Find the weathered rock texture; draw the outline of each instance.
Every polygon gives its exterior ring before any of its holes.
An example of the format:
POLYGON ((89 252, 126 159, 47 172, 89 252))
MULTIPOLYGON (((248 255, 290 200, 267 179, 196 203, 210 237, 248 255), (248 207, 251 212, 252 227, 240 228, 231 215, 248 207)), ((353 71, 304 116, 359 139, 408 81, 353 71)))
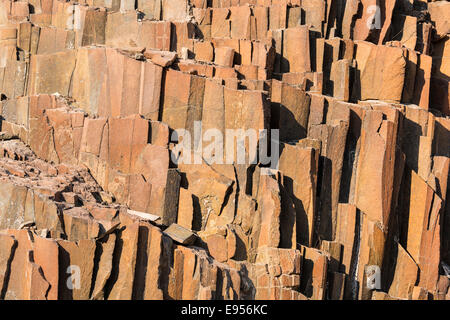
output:
MULTIPOLYGON (((0 0, 0 299, 383 299, 450 299, 450 206, 449 202, 450 130, 450 3, 445 1, 291 0, 204 0, 22 1, 0 0), (173 164, 170 156, 182 142, 171 139, 172 130, 181 129, 194 133, 199 122, 202 130, 214 129, 223 134, 229 129, 279 129, 279 154, 278 169, 268 173, 262 164, 215 164, 194 152, 198 164, 173 164)), ((249 158, 257 147, 249 143, 242 147, 249 158)))

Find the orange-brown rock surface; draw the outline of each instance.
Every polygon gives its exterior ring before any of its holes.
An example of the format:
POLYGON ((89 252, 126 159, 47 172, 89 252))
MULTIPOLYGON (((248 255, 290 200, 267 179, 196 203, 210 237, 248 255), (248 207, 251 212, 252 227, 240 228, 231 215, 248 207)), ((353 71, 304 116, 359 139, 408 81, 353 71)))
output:
POLYGON ((450 5, 448 1, 296 0, 154 0, 74 1, 56 0, 26 1, 0 0, 0 299, 85 300, 231 299, 336 300, 444 300, 450 298, 450 106, 450 5), (278 156, 271 168, 263 161, 262 149, 278 156), (270 140, 252 133, 270 132, 270 140), (186 163, 173 160, 178 154, 186 163), (181 128, 191 139, 179 134, 181 128), (220 141, 223 149, 212 147, 220 141))

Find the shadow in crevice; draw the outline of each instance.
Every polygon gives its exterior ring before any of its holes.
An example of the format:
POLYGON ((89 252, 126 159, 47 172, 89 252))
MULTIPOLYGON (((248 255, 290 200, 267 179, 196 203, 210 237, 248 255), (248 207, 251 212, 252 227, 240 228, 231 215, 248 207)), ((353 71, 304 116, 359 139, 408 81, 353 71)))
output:
POLYGON ((407 248, 407 241, 409 225, 410 202, 411 200, 410 196, 411 186, 411 171, 409 167, 409 171, 407 168, 403 177, 401 185, 400 190, 403 190, 399 196, 399 203, 398 218, 399 216, 398 227, 399 233, 398 240, 400 244, 405 248, 407 248))
POLYGON ((344 157, 342 171, 342 175, 339 193, 339 203, 350 203, 351 183, 352 177, 355 165, 356 158, 357 146, 358 137, 356 137, 350 133, 347 136, 346 144, 346 148, 344 153, 344 157))
POLYGON ((140 227, 139 225, 138 245, 136 260, 135 274, 133 284, 133 291, 132 300, 144 300, 145 283, 147 270, 148 258, 148 244, 151 239, 149 238, 150 234, 148 226, 141 225, 140 227))
POLYGON ((410 169, 418 171, 419 152, 420 140, 420 136, 426 134, 420 125, 413 121, 412 121, 405 117, 402 117, 400 132, 401 139, 400 143, 401 149, 405 154, 407 163, 410 169))
POLYGON ((352 256, 349 271, 349 275, 346 279, 345 289, 344 294, 344 300, 357 300, 360 287, 360 283, 357 279, 357 276, 359 264, 360 247, 361 235, 361 218, 362 214, 357 208, 356 213, 354 239, 352 251, 352 256))
POLYGON ((198 231, 202 230, 202 215, 201 210, 200 201, 198 197, 194 195, 192 195, 193 205, 193 213, 192 230, 194 231, 198 231))
POLYGON ((351 94, 350 97, 350 102, 355 103, 357 103, 361 98, 361 72, 357 67, 352 70, 353 78, 353 84, 350 89, 351 94))
POLYGON ((321 177, 320 182, 320 187, 318 183, 318 199, 320 199, 318 205, 318 212, 320 216, 319 221, 320 221, 319 228, 319 232, 320 238, 324 240, 333 241, 333 228, 332 205, 332 186, 333 164, 332 160, 327 157, 321 156, 319 160, 319 172, 321 177))
POLYGON ((116 240, 113 255, 112 267, 111 274, 105 286, 104 293, 105 300, 107 300, 110 294, 113 287, 117 281, 118 279, 120 268, 120 261, 122 254, 124 242, 121 238, 123 232, 123 228, 122 230, 118 230, 116 234, 116 240))
POLYGON ((62 246, 58 246, 58 256, 59 254, 58 263, 59 276, 58 279, 58 298, 61 300, 73 300, 73 290, 69 288, 68 283, 69 278, 73 275, 70 273, 65 272, 68 271, 70 266, 71 266, 70 255, 62 246))
POLYGON ((11 273, 11 264, 15 255, 16 250, 18 246, 18 242, 14 240, 14 243, 11 249, 11 253, 6 265, 7 267, 5 271, 3 283, 3 287, 1 288, 0 295, 0 300, 4 300, 8 287, 10 277, 11 273))
MULTIPOLYGON (((435 121, 435 132, 432 150, 433 150, 433 155, 436 156, 450 157, 450 131, 439 122, 435 121)), ((450 182, 448 185, 450 186, 450 182)))

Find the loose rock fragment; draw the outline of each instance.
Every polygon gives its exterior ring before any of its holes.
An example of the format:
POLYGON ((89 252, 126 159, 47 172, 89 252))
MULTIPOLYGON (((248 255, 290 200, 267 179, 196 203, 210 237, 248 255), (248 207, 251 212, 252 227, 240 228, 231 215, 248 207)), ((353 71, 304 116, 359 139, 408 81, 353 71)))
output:
POLYGON ((167 228, 164 232, 164 233, 177 242, 184 245, 192 245, 196 238, 196 235, 191 231, 177 224, 173 224, 167 228))

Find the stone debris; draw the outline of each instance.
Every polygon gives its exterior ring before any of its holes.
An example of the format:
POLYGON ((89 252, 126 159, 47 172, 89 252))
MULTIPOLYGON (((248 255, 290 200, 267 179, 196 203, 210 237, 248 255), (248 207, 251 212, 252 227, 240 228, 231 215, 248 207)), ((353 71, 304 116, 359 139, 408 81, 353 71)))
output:
POLYGON ((213 0, 15 1, 0 1, 0 299, 84 300, 215 299, 352 300, 450 300, 450 272, 450 5, 449 1, 285 0, 213 0), (263 162, 264 138, 261 134, 240 143, 230 129, 250 136, 252 132, 270 132, 270 153, 279 155, 271 169, 263 162), (379 5, 380 19, 372 16, 373 5, 379 5), (223 142, 222 150, 212 148, 212 140, 223 142), (242 154, 244 160, 225 161, 242 154), (236 144, 238 152, 224 146, 236 144), (183 145, 192 149, 177 153, 183 145), (182 128, 192 139, 178 133, 182 128), (176 155, 190 161, 175 161, 176 155), (215 135, 198 138, 197 133, 215 135))
POLYGON ((192 231, 181 226, 177 224, 173 224, 167 228, 164 232, 164 233, 175 241, 181 244, 186 245, 192 245, 195 241, 197 237, 192 231))
POLYGON ((128 214, 136 216, 143 220, 155 222, 161 219, 161 217, 147 213, 140 212, 128 209, 127 212, 128 214))

